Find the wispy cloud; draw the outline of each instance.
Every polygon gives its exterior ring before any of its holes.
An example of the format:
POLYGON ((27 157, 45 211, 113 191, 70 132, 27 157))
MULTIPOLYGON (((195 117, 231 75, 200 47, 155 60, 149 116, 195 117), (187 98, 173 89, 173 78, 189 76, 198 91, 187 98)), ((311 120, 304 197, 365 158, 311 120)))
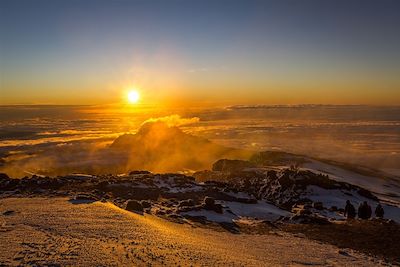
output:
POLYGON ((162 122, 166 123, 169 127, 176 126, 180 126, 184 125, 193 124, 198 122, 201 120, 197 117, 185 118, 183 118, 179 115, 176 114, 172 115, 163 117, 155 118, 151 118, 145 121, 143 124, 151 122, 162 122))

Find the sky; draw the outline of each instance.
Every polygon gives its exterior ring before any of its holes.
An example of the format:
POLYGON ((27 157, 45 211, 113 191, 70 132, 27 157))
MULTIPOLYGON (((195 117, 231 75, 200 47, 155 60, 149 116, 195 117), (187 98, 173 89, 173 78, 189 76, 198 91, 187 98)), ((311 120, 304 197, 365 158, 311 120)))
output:
POLYGON ((305 104, 309 103, 395 105, 400 104, 400 1, 392 0, 338 0, 334 1, 306 0, 279 0, 274 1, 236 0, 159 0, 138 1, 118 0, 60 0, 42 1, 0 0, 0 104, 109 104, 123 102, 129 89, 135 87, 141 94, 141 104, 157 105, 166 104, 174 106, 191 105, 262 104, 305 104))

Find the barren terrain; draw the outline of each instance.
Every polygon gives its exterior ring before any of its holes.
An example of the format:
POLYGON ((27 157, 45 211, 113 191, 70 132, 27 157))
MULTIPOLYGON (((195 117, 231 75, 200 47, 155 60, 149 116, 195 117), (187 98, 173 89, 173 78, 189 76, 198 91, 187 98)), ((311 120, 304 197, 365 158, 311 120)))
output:
POLYGON ((123 210, 109 203, 98 202, 73 204, 66 198, 7 198, 0 201, 1 218, 0 237, 0 265, 12 266, 37 265, 87 266, 100 265, 114 266, 141 265, 190 265, 203 266, 218 265, 274 266, 278 265, 291 266, 311 265, 346 266, 352 265, 375 266, 381 264, 376 260, 350 250, 340 250, 335 247, 278 231, 263 235, 232 234, 228 232, 194 227, 189 224, 176 224, 148 214, 141 215, 123 210))

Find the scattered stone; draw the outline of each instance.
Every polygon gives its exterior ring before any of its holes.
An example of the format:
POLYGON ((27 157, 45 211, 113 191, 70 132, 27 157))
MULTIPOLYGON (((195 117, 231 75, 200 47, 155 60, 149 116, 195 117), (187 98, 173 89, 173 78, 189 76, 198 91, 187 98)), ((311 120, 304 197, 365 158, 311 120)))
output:
POLYGON ((185 200, 179 201, 178 206, 178 208, 185 207, 191 207, 195 205, 194 200, 192 199, 189 199, 185 200))

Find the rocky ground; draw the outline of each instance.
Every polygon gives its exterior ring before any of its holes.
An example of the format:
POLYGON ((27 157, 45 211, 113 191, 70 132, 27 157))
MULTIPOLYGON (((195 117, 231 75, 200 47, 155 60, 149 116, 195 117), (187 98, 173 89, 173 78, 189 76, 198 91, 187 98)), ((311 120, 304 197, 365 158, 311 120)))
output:
MULTIPOLYGON (((233 160, 220 160, 215 163, 212 170, 195 173, 191 176, 180 174, 156 174, 146 171, 133 171, 127 174, 115 175, 90 175, 76 174, 54 177, 31 176, 20 179, 13 179, 4 174, 0 174, 0 188, 2 203, 2 218, 8 218, 3 222, 2 233, 13 229, 7 220, 18 214, 27 214, 21 203, 29 207, 29 197, 37 204, 37 197, 44 197, 46 202, 52 203, 52 199, 67 199, 72 206, 67 206, 73 210, 73 204, 91 205, 111 208, 118 211, 125 210, 130 213, 151 218, 155 216, 178 226, 187 225, 198 228, 233 234, 250 234, 291 233, 304 238, 311 239, 343 248, 350 248, 391 263, 400 262, 398 241, 400 237, 400 208, 394 204, 379 198, 375 193, 356 184, 332 179, 329 175, 308 169, 296 167, 265 167, 255 166, 253 162, 233 160), (367 201, 373 207, 379 202, 384 206, 386 219, 375 219, 367 221, 346 221, 343 212, 344 203, 348 199, 357 207, 360 202, 367 201), (12 204, 15 200, 20 212, 12 204), (14 199, 19 197, 22 202, 14 199)), ((41 223, 35 226, 41 228, 41 223)), ((39 208, 38 213, 43 213, 39 208)))

